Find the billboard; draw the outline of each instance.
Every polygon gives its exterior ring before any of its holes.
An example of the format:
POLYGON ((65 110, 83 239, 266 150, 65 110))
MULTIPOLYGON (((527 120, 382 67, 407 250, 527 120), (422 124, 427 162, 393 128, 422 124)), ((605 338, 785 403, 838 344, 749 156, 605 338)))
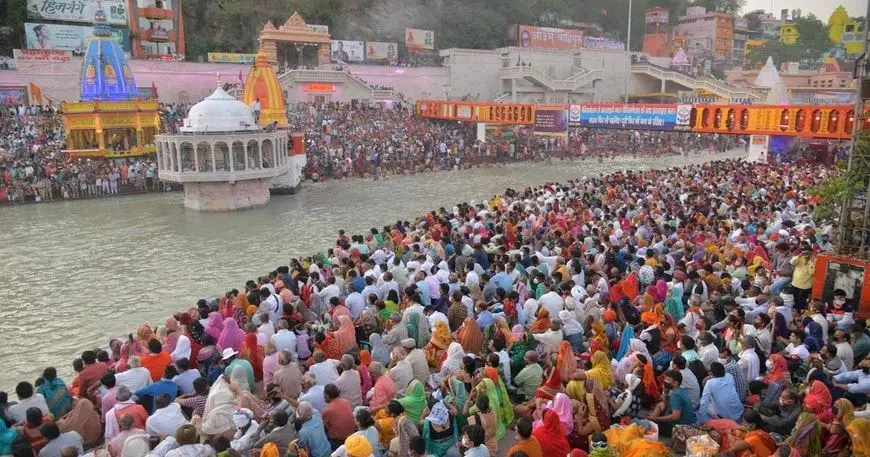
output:
POLYGON ((429 30, 416 29, 412 28, 405 28, 405 38, 406 46, 413 48, 433 50, 435 48, 434 43, 434 32, 429 30))
POLYGON ((581 49, 583 46, 583 32, 578 30, 529 26, 519 24, 517 36, 518 46, 522 48, 570 49, 581 49))
POLYGON ((545 108, 538 108, 535 112, 534 125, 533 123, 535 135, 562 136, 567 134, 568 126, 568 117, 569 111, 562 108, 549 109, 545 108))
POLYGON ((572 105, 570 109, 572 123, 589 128, 609 128, 653 130, 674 130, 677 124, 677 118, 678 104, 632 104, 608 103, 606 104, 589 104, 579 105, 572 105))
POLYGON ((225 63, 233 63, 250 64, 254 62, 257 54, 226 53, 217 53, 211 52, 207 54, 208 62, 225 63))
MULTIPOLYGON (((27 47, 33 49, 64 50, 78 52, 84 52, 92 36, 93 26, 80 26, 57 24, 31 23, 24 23, 27 47)), ((119 43, 122 50, 126 52, 130 52, 129 31, 125 28, 111 28, 113 39, 119 43)))
POLYGON ((625 43, 621 41, 607 38, 589 37, 585 37, 584 42, 584 48, 592 50, 619 51, 625 51, 625 43))
POLYGON ((357 62, 363 61, 365 57, 364 43, 362 41, 332 40, 331 45, 332 61, 357 62))
POLYGON ((326 25, 324 25, 306 24, 306 28, 307 30, 312 32, 328 34, 329 32, 329 27, 326 25))
MULTIPOLYGON (((27 0, 27 17, 32 20, 42 21, 46 20, 72 22, 93 23, 99 3, 94 0, 27 0)), ((128 22, 127 0, 102 0, 102 9, 106 16, 107 24, 127 26, 128 22)))
POLYGON ((66 63, 72 61, 72 55, 71 51, 59 50, 33 49, 14 49, 13 52, 14 59, 18 62, 55 62, 66 63))
POLYGON ((366 42, 366 50, 365 59, 368 60, 385 61, 394 64, 397 62, 397 44, 390 42, 366 42))

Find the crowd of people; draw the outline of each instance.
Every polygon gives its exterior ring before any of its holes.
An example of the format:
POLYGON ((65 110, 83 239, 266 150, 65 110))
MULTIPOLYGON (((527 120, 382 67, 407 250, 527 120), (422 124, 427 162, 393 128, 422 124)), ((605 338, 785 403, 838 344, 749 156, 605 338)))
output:
POLYGON ((816 254, 831 250, 832 224, 809 217, 816 201, 806 191, 829 176, 829 169, 719 161, 663 171, 627 172, 507 192, 486 201, 463 203, 352 236, 340 230, 334 245, 325 252, 290 262, 213 300, 204 300, 157 325, 142 324, 135 334, 110 341, 108 348, 88 350, 72 363, 78 375, 67 383, 49 366, 36 382, 21 381, 12 396, 0 395, 0 455, 52 457, 84 455, 123 457, 165 456, 454 457, 630 456, 665 457, 676 453, 693 455, 818 457, 870 456, 870 337, 866 321, 855 316, 856 292, 837 289, 823 300, 811 299, 816 254), (513 442, 501 440, 511 429, 517 433, 513 442))
POLYGON ((65 141, 62 116, 54 107, 21 106, 0 113, 0 192, 0 204, 76 199, 118 195, 123 185, 140 192, 158 190, 156 163, 153 156, 133 159, 76 159, 63 152, 65 141))
POLYGON ((693 152, 723 152, 747 143, 735 136, 703 135, 685 132, 663 132, 572 128, 565 139, 549 136, 536 136, 530 127, 520 126, 490 133, 486 142, 477 141, 475 127, 462 124, 433 121, 417 116, 407 107, 400 104, 394 108, 369 107, 335 103, 318 106, 301 104, 291 107, 290 128, 306 134, 307 165, 303 176, 314 181, 354 176, 380 178, 384 176, 495 165, 515 161, 534 161, 558 159, 603 159, 623 155, 658 157, 664 155, 684 155, 693 152))

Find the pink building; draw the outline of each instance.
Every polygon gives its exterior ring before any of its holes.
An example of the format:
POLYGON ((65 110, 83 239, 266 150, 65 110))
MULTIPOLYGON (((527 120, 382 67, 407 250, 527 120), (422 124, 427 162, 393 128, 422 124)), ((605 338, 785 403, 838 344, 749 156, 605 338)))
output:
POLYGON ((724 65, 730 62, 732 55, 734 20, 731 16, 720 12, 707 12, 704 7, 696 6, 687 7, 686 15, 679 17, 679 23, 675 29, 676 33, 684 34, 688 40, 688 47, 686 51, 689 57, 698 58, 712 58, 714 63, 718 65, 724 65))

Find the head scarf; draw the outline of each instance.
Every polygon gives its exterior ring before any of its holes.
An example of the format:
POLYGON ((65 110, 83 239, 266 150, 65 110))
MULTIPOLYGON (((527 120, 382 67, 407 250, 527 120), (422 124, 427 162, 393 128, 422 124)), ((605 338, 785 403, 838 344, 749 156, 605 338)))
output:
POLYGON ((451 342, 447 350, 446 357, 441 367, 441 371, 446 375, 448 375, 461 372, 463 368, 463 360, 465 353, 461 344, 457 342, 451 342))
POLYGON ((591 356, 592 368, 586 371, 586 376, 597 381, 600 387, 605 390, 609 390, 612 383, 612 370, 609 359, 604 351, 597 351, 591 356))
POLYGON ((631 373, 625 375, 625 379, 627 386, 626 390, 621 393, 617 398, 617 403, 619 406, 612 416, 616 418, 620 417, 627 412, 634 398, 634 392, 641 383, 641 379, 637 376, 631 373))
POLYGON ((468 316, 465 320, 458 333, 457 338, 465 351, 468 353, 476 354, 481 352, 484 339, 484 336, 477 324, 476 320, 472 317, 468 316))
POLYGON ((786 360, 781 354, 772 354, 770 358, 773 366, 763 378, 763 382, 769 383, 773 382, 780 383, 786 380, 789 375, 789 372, 786 360))
POLYGON ((344 444, 346 452, 349 457, 368 457, 372 455, 373 449, 367 438, 365 436, 358 434, 353 434, 345 440, 344 444))
POLYGON ((533 430, 533 435, 538 441, 541 447, 542 455, 557 457, 567 456, 571 449, 567 439, 567 435, 563 432, 561 422, 557 413, 552 410, 546 410, 543 415, 542 424, 533 430))
POLYGON ((497 385, 500 380, 500 377, 497 369, 493 367, 487 366, 484 370, 484 375, 489 379, 493 381, 493 383, 497 385))
POLYGON ((441 320, 436 321, 434 330, 430 338, 430 343, 439 349, 445 349, 451 343, 452 339, 447 323, 441 320))
POLYGON ((449 412, 443 401, 439 401, 434 404, 430 411, 430 413, 425 419, 430 422, 441 427, 446 426, 449 420, 449 412))
POLYGON ((812 382, 811 386, 805 397, 803 404, 806 409, 814 414, 818 414, 832 408, 832 399, 829 389, 820 381, 817 380, 812 382))
POLYGON ((496 419, 496 427, 495 436, 497 440, 504 436, 506 429, 506 419, 503 406, 506 404, 509 405, 509 400, 506 400, 507 403, 503 403, 500 399, 499 387, 490 378, 486 377, 478 384, 479 394, 484 394, 488 397, 490 409, 493 413, 496 419), (480 392, 480 389, 485 389, 485 392, 480 392))
POLYGON ((788 438, 787 443, 794 448, 804 449, 803 455, 814 456, 821 455, 822 446, 821 439, 821 433, 822 425, 814 414, 809 412, 801 413, 793 430, 792 435, 788 438))
POLYGON ((100 414, 95 410, 92 402, 85 398, 79 398, 71 412, 57 422, 57 424, 60 429, 61 433, 75 431, 81 436, 84 446, 89 447, 98 444, 100 440, 102 428, 100 414))
POLYGON ((350 317, 346 315, 340 315, 337 320, 339 327, 333 334, 340 346, 342 351, 346 353, 357 346, 355 329, 352 321, 350 317))
POLYGON ((576 370, 577 368, 577 363, 570 343, 566 341, 562 341, 560 344, 556 361, 556 369, 559 373, 560 379, 570 379, 576 370))
POLYGON ((499 332, 505 340, 505 348, 510 348, 514 341, 514 335, 509 327, 506 319, 500 316, 495 318, 496 324, 499 332))
POLYGON ((151 328, 147 324, 143 324, 139 326, 137 332, 137 336, 139 340, 142 344, 147 344, 150 340, 154 338, 154 334, 151 328))
POLYGON ((549 331, 551 326, 550 314, 548 309, 544 307, 540 307, 537 313, 537 317, 530 330, 533 333, 539 333, 549 331))
POLYGON ((373 333, 369 338, 369 342, 372 348, 372 358, 376 361, 380 362, 385 366, 389 365, 390 361, 390 355, 383 342, 383 338, 381 334, 377 333, 373 333))
POLYGON ((674 320, 678 321, 682 319, 684 315, 683 302, 682 304, 683 290, 681 287, 673 287, 665 300, 664 311, 672 316, 674 320))
POLYGON ((255 332, 245 334, 244 342, 241 348, 239 356, 251 363, 255 377, 255 381, 259 382, 262 378, 263 370, 263 362, 265 355, 263 351, 263 348, 258 345, 258 334, 255 332))
POLYGON ((855 418, 846 428, 847 431, 851 439, 853 455, 855 457, 870 457, 870 419, 862 418, 855 418))
POLYGON ((549 402, 546 407, 547 409, 555 412, 559 417, 560 422, 563 426, 563 430, 566 435, 570 434, 574 427, 573 420, 573 409, 571 400, 565 393, 557 393, 552 401, 549 402))
POLYGON ((234 412, 232 418, 234 423, 238 429, 242 429, 248 426, 252 423, 253 419, 253 414, 251 410, 244 408, 240 408, 234 412))
POLYGON ((517 324, 512 327, 511 331, 513 338, 514 341, 522 339, 524 334, 524 327, 521 325, 517 324))
POLYGON ((120 457, 144 457, 149 454, 150 450, 149 437, 145 433, 131 436, 124 442, 120 457))
POLYGON ((372 357, 370 351, 366 349, 359 350, 360 365, 368 367, 372 361, 372 357))
POLYGON ((616 361, 621 361, 624 356, 628 353, 630 341, 635 337, 633 326, 626 324, 623 329, 622 335, 620 339, 620 343, 618 351, 615 358, 616 361))
POLYGON ((850 423, 855 419, 854 411, 854 407, 852 402, 845 398, 841 398, 837 400, 832 404, 837 408, 837 416, 840 418, 843 425, 846 426, 850 423))
POLYGON ((216 340, 220 338, 224 325, 224 321, 222 317, 217 312, 213 312, 208 315, 208 318, 205 329, 206 333, 210 335, 216 339, 216 340))
POLYGON ((246 334, 239 328, 238 324, 234 318, 228 318, 223 321, 223 326, 218 340, 218 344, 222 349, 231 348, 236 351, 240 350, 246 334))
POLYGON ((408 418, 415 424, 420 423, 422 418, 422 414, 427 405, 424 392, 424 386, 420 381, 415 379, 410 382, 406 390, 405 396, 398 400, 404 408, 408 418))
POLYGON ((535 398, 539 398, 547 400, 552 400, 557 392, 562 391, 562 380, 558 368, 554 368, 546 380, 537 390, 535 394, 535 398))

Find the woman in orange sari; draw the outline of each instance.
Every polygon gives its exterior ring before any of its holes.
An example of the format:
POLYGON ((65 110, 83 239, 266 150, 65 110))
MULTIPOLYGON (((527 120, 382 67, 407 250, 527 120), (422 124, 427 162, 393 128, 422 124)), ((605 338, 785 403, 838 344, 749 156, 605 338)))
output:
POLYGON ((502 317, 498 317, 495 319, 496 325, 496 331, 497 335, 496 337, 504 341, 505 349, 509 351, 513 343, 514 337, 509 327, 506 319, 502 317))
POLYGON ((561 380, 562 379, 570 379, 578 367, 578 365, 571 346, 569 342, 563 340, 560 344, 556 359, 556 369, 561 380))
POLYGON ((537 318, 529 330, 533 333, 541 333, 550 330, 551 325, 550 314, 548 309, 544 307, 539 307, 537 314, 537 318))
POLYGON ((258 345, 257 336, 257 332, 250 332, 252 333, 247 333, 241 347, 240 353, 240 357, 248 361, 252 366, 256 383, 259 382, 263 379, 263 361, 265 356, 264 353, 263 348, 258 345))
POLYGON ((428 363, 430 367, 440 367, 443 359, 446 354, 446 349, 452 341, 452 338, 447 323, 439 319, 435 324, 435 328, 431 335, 429 343, 423 349, 428 363))
POLYGON ((465 320, 459 330, 457 335, 457 339, 467 353, 477 354, 481 352, 484 340, 484 336, 475 319, 469 316, 465 320))
POLYGON ((730 443, 730 447, 721 454, 724 457, 771 457, 777 449, 777 445, 768 433, 762 429, 764 422, 760 415, 752 410, 747 410, 744 414, 744 430, 739 430, 732 432, 739 438, 741 434, 743 439, 735 440, 730 443))

